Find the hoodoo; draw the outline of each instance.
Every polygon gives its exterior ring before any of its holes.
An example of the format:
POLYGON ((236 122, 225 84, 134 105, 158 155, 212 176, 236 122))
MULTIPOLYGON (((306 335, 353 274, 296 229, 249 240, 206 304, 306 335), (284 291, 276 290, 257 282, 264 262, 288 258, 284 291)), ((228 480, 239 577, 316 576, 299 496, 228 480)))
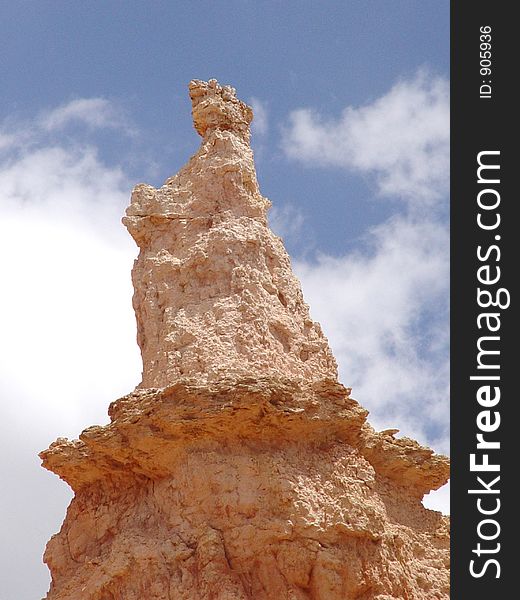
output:
POLYGON ((336 363, 319 325, 312 320, 282 241, 269 230, 266 216, 270 202, 259 193, 250 141, 251 108, 238 99, 233 87, 195 80, 189 84, 194 126, 203 139, 197 154, 159 189, 144 184, 136 185, 123 221, 140 249, 132 273, 138 340, 143 360, 142 381, 135 391, 109 405, 110 424, 86 428, 76 441, 60 438, 41 454, 43 465, 66 481, 75 493, 60 532, 49 541, 44 557, 53 577, 47 600, 388 600, 449 598, 449 519, 422 506, 422 495, 445 484, 449 476, 449 460, 407 438, 394 438, 395 430, 376 433, 366 421, 367 413, 338 381, 336 363))

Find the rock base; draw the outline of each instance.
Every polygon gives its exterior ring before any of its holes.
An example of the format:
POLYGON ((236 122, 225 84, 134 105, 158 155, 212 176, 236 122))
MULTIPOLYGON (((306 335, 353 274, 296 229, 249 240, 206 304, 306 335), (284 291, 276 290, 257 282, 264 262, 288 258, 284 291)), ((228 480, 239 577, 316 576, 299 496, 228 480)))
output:
POLYGON ((45 466, 65 479, 76 491, 61 531, 49 542, 45 557, 54 578, 47 600, 199 600, 312 600, 388 600, 449 598, 449 519, 421 505, 425 491, 443 484, 448 475, 448 461, 410 440, 375 433, 365 422, 367 412, 349 397, 349 390, 334 381, 324 381, 308 386, 288 381, 258 380, 221 381, 205 387, 186 380, 166 389, 137 391, 110 405, 111 424, 85 430, 78 441, 57 440, 42 456, 45 466))

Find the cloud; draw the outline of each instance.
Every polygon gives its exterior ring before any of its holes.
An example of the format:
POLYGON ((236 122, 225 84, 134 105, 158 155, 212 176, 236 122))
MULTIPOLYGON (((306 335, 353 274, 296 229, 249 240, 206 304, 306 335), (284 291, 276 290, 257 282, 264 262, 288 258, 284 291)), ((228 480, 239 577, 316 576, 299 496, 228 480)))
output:
MULTIPOLYGON (((309 107, 291 111, 288 124, 283 130, 282 145, 287 157, 308 166, 334 168, 363 175, 378 191, 379 195, 400 201, 401 208, 390 219, 367 231, 353 252, 331 256, 319 253, 314 259, 296 260, 295 266, 314 317, 322 324, 338 362, 341 380, 354 388, 354 396, 371 411, 370 421, 378 429, 399 427, 402 433, 445 453, 449 452, 449 225, 446 220, 449 164, 449 102, 447 81, 423 71, 411 79, 399 81, 383 96, 361 107, 347 106, 337 118, 325 118, 309 107)), ((445 488, 427 498, 429 505, 450 512, 445 488)))
MULTIPOLYGON (((293 267, 301 280, 306 301, 310 303, 312 316, 320 322, 338 361, 340 380, 353 388, 353 395, 370 412, 369 421, 377 430, 398 427, 402 434, 416 439, 442 453, 449 454, 449 329, 448 325, 449 295, 449 238, 447 226, 439 221, 414 220, 408 215, 396 217, 369 231, 357 251, 338 257, 319 255, 316 260, 296 260, 293 267)), ((449 514, 449 485, 425 497, 425 506, 449 514)))
MULTIPOLYGON (((115 129, 126 136, 136 136, 137 132, 120 106, 104 98, 79 98, 63 104, 55 108, 44 110, 31 120, 22 121, 12 116, 0 125, 0 155, 5 157, 12 156, 15 151, 27 152, 31 147, 43 146, 47 147, 52 144, 52 138, 68 127, 74 125, 84 125, 89 132, 100 131, 108 128, 115 129)), ((77 146, 79 145, 79 137, 77 131, 72 143, 77 146)), ((60 148, 66 144, 63 138, 60 142, 60 148)))
POLYGON ((290 203, 280 205, 273 205, 269 212, 269 224, 274 233, 286 240, 295 238, 301 233, 305 218, 302 212, 294 205, 290 203))
POLYGON ((267 134, 269 126, 268 117, 268 112, 265 103, 255 97, 250 99, 250 103, 253 109, 254 118, 252 124, 252 131, 254 135, 262 136, 267 134))
POLYGON ((446 515, 450 515, 450 482, 449 482, 438 490, 430 493, 425 496, 423 500, 423 505, 427 508, 439 511, 446 515))
POLYGON ((438 223, 412 221, 407 217, 397 217, 370 231, 358 251, 338 258, 320 254, 315 261, 296 261, 295 270, 301 279, 306 299, 311 306, 313 315, 322 325, 339 363, 341 380, 354 388, 354 396, 371 411, 371 423, 379 429, 398 426, 406 434, 436 445, 437 449, 447 450, 447 389, 449 357, 447 327, 448 299, 448 230, 438 223))
POLYGON ((15 144, 16 140, 15 136, 11 134, 3 132, 0 132, 0 151, 7 149, 11 147, 15 144))
POLYGON ((125 128, 126 124, 121 112, 113 103, 104 98, 78 98, 53 109, 46 111, 40 115, 39 122, 40 127, 47 131, 54 131, 59 130, 73 122, 82 123, 92 128, 125 128))
POLYGON ((449 163, 449 86, 447 80, 421 71, 414 78, 400 81, 393 86, 388 93, 368 104, 358 107, 347 106, 337 118, 326 118, 310 108, 300 108, 290 113, 288 126, 284 130, 282 145, 287 156, 314 166, 327 166, 338 167, 374 177, 380 194, 387 196, 399 196, 414 205, 430 203, 442 197, 448 189, 449 163))
POLYGON ((74 139, 60 144, 48 143, 37 118, 3 134, 6 140, 0 159, 0 201, 2 213, 2 233, 0 240, 3 285, 0 300, 0 330, 3 336, 0 351, 0 434, 9 452, 1 467, 3 488, 0 506, 3 538, 0 562, 8 567, 1 584, 6 597, 25 599, 43 596, 48 586, 48 572, 41 559, 46 541, 60 527, 71 493, 59 479, 41 468, 37 453, 59 436, 76 437, 87 424, 108 422, 107 405, 114 399, 132 390, 139 380, 140 358, 135 339, 135 322, 131 304, 130 268, 137 249, 119 221, 129 197, 130 184, 120 168, 106 166, 99 157, 95 147, 74 139))

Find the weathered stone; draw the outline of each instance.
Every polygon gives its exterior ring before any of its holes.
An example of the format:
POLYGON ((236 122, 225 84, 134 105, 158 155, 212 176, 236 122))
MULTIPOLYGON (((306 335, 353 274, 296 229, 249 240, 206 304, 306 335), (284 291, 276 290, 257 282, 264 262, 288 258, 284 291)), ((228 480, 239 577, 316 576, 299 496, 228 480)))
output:
POLYGON ((53 574, 48 600, 271 600, 349 600, 448 599, 449 521, 439 513, 423 508, 422 495, 445 484, 449 475, 449 461, 407 438, 395 438, 396 429, 377 433, 366 423, 367 412, 350 396, 351 389, 338 384, 335 361, 318 324, 312 321, 283 244, 266 226, 268 203, 259 193, 249 140, 252 110, 236 98, 234 89, 213 81, 189 83, 195 128, 203 138, 199 152, 160 189, 138 184, 124 222, 141 250, 133 268, 134 300, 143 365, 143 381, 133 392, 109 406, 110 425, 87 428, 75 442, 60 438, 41 454, 44 466, 59 475, 76 492, 61 530, 49 543, 44 557, 53 574))
POLYGON ((249 126, 252 110, 237 99, 233 88, 220 86, 214 80, 207 83, 193 80, 190 85, 195 126, 203 138, 200 149, 180 171, 159 189, 144 185, 136 185, 124 222, 141 250, 133 270, 134 302, 138 326, 138 339, 143 359, 143 387, 165 387, 184 375, 210 382, 229 375, 294 377, 310 381, 337 377, 336 363, 318 324, 311 320, 298 281, 292 273, 290 261, 281 240, 268 229, 266 214, 270 202, 260 194, 249 139, 249 126))

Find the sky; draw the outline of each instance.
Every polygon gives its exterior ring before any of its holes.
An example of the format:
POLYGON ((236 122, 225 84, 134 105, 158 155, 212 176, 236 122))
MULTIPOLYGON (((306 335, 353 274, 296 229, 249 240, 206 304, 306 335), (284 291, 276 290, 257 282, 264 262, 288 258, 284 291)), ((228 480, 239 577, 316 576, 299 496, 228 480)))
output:
MULTIPOLYGON (((239 97, 254 107, 253 144, 261 192, 272 201, 270 225, 283 237, 314 319, 320 322, 338 360, 341 382, 353 388, 353 396, 370 410, 369 421, 378 429, 393 427, 442 453, 449 449, 449 233, 448 210, 449 142, 449 4, 448 0, 223 1, 217 2, 11 0, 0 4, 0 79, 3 83, 0 111, 0 273, 2 281, 0 300, 0 433, 2 444, 0 515, 0 600, 32 600, 45 596, 50 578, 41 558, 48 538, 58 531, 72 494, 65 483, 41 468, 37 453, 58 437, 76 438, 87 425, 107 423, 107 404, 132 390, 140 380, 141 365, 131 301, 130 269, 138 250, 120 222, 134 185, 140 181, 159 186, 195 153, 200 139, 192 127, 187 85, 190 80, 215 78, 236 88, 239 97)), ((430 507, 449 512, 448 487, 424 500, 430 507)))

